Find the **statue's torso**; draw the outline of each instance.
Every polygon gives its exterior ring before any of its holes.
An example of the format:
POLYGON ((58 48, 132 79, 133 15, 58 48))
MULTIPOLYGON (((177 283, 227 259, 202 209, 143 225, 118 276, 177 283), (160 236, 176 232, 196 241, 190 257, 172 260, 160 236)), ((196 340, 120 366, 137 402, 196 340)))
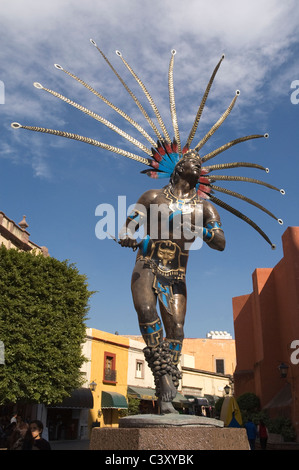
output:
POLYGON ((145 231, 145 237, 147 234, 147 241, 139 250, 137 258, 145 260, 148 264, 156 273, 169 278, 183 279, 185 276, 189 252, 188 246, 192 243, 196 235, 194 232, 195 227, 202 228, 203 218, 203 203, 196 193, 190 198, 185 199, 175 197, 167 187, 160 190, 148 194, 148 200, 143 201, 144 205, 147 209, 145 231))

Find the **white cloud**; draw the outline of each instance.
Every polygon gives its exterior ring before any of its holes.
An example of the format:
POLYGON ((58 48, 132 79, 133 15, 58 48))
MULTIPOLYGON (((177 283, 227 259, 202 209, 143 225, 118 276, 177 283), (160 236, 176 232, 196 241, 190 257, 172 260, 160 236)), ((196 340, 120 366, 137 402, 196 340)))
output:
MULTIPOLYGON (((114 0, 109 2, 89 0, 53 0, 49 2, 15 0, 11 2, 4 0, 1 6, 0 30, 2 31, 0 57, 2 67, 1 78, 6 84, 6 104, 1 107, 2 115, 11 121, 18 121, 48 127, 73 125, 71 116, 75 116, 68 105, 33 88, 32 83, 38 81, 50 88, 63 94, 106 117, 112 119, 112 112, 78 84, 61 72, 54 69, 53 64, 58 63, 92 85, 143 125, 144 121, 139 112, 96 49, 89 42, 90 37, 95 40, 137 96, 143 96, 136 84, 115 53, 115 49, 121 50, 126 59, 147 86, 168 126, 170 122, 168 98, 167 77, 171 48, 177 49, 174 75, 177 105, 180 126, 189 132, 203 92, 212 71, 224 51, 226 56, 215 81, 202 121, 203 126, 207 120, 213 124, 231 100, 236 89, 241 89, 240 103, 247 106, 258 102, 255 118, 261 119, 263 99, 269 106, 270 99, 275 101, 285 90, 289 73, 294 67, 289 60, 296 37, 298 15, 295 1, 282 2, 277 0, 252 0, 248 2, 233 0, 214 0, 209 2, 200 0, 143 0, 114 0)), ((239 123, 246 122, 247 116, 237 109, 239 123)), ((8 133, 7 146, 11 144, 8 133)))

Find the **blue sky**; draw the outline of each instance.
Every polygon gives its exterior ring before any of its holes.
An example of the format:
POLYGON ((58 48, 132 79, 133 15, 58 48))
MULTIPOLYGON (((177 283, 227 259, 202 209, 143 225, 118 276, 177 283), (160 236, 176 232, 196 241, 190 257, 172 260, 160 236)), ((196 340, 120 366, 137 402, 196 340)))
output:
POLYGON ((118 334, 140 334, 130 292, 130 281, 135 255, 131 250, 122 248, 110 240, 99 240, 95 234, 97 205, 105 203, 117 207, 118 196, 125 196, 128 207, 147 189, 161 187, 166 181, 154 181, 140 174, 144 166, 126 158, 86 144, 48 135, 10 128, 11 122, 63 130, 87 136, 143 156, 134 146, 93 119, 45 92, 33 87, 33 82, 39 82, 45 87, 56 91, 94 111, 141 140, 117 114, 86 89, 52 65, 57 63, 81 78, 150 131, 144 119, 132 100, 91 42, 93 38, 129 86, 147 107, 146 101, 138 86, 115 53, 118 49, 145 84, 157 105, 171 135, 172 131, 168 100, 168 69, 172 48, 176 49, 174 76, 177 111, 182 141, 187 138, 209 77, 223 52, 225 57, 215 80, 194 140, 195 145, 222 114, 239 88, 241 93, 231 114, 202 150, 206 153, 233 139, 247 135, 269 133, 270 137, 237 145, 214 159, 213 163, 240 161, 259 163, 270 169, 269 175, 252 169, 232 170, 228 174, 238 174, 264 180, 286 191, 285 195, 257 185, 232 182, 230 188, 242 193, 264 205, 284 221, 283 226, 254 207, 228 196, 222 198, 255 221, 278 247, 275 251, 248 225, 227 212, 219 209, 227 241, 226 251, 219 253, 206 247, 191 253, 188 268, 188 308, 185 326, 185 337, 204 337, 209 330, 225 330, 233 334, 232 298, 252 291, 251 275, 257 267, 272 267, 282 258, 281 236, 288 226, 298 226, 298 138, 299 106, 291 102, 292 82, 299 79, 298 10, 296 1, 256 0, 244 2, 233 0, 196 1, 114 0, 110 2, 86 0, 39 2, 41 1, 2 0, 0 22, 0 79, 5 87, 5 98, 0 105, 0 209, 18 223, 26 214, 32 241, 47 246, 51 255, 61 260, 68 259, 88 278, 90 289, 97 291, 90 303, 88 326, 118 334))

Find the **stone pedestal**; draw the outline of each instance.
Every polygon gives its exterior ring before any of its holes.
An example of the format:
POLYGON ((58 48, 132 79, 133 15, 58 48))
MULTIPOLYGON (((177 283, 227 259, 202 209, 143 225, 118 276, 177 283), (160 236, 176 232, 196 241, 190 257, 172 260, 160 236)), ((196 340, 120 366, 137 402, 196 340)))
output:
POLYGON ((208 418, 184 415, 139 415, 120 419, 119 428, 93 428, 90 443, 90 450, 111 450, 115 451, 120 450, 134 451, 155 450, 153 451, 177 450, 249 450, 248 440, 245 429, 241 428, 231 428, 223 427, 223 422, 208 418))

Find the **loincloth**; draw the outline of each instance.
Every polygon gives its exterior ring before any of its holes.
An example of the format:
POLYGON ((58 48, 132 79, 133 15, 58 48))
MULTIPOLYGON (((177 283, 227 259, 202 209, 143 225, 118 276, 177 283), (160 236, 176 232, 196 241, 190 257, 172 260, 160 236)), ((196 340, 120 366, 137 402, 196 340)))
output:
POLYGON ((186 269, 188 258, 188 254, 182 253, 180 247, 175 243, 166 239, 165 241, 153 242, 152 240, 146 254, 139 254, 136 259, 144 262, 143 268, 150 268, 154 275, 153 288, 158 297, 159 301, 163 304, 169 314, 173 315, 172 307, 174 300, 174 295, 179 292, 179 288, 182 283, 185 283, 186 269))

